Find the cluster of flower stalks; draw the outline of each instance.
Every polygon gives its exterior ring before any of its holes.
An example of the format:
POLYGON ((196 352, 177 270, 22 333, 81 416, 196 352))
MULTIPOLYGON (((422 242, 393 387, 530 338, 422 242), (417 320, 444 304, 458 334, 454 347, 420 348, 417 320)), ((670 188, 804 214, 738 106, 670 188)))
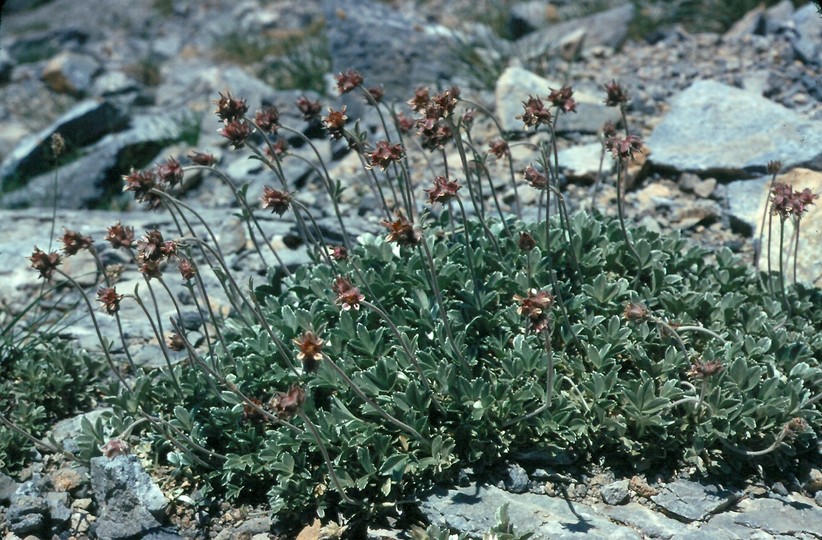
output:
MULTIPOLYGON (((659 305, 650 310, 618 274, 612 283, 581 260, 593 234, 583 218, 570 215, 560 189, 556 126, 563 116, 577 112, 571 86, 523 102, 523 125, 547 134, 539 144, 508 139, 484 107, 463 98, 456 87, 434 94, 420 87, 402 110, 382 102, 381 88, 366 88, 359 73, 349 71, 336 76, 339 94, 359 92, 380 118, 383 138, 372 142, 346 114, 346 108, 324 112, 320 104, 303 97, 295 103, 307 123, 322 127, 329 138, 345 141, 362 163, 362 177, 378 203, 386 233, 375 250, 387 245, 386 260, 400 256, 413 264, 424 320, 412 334, 404 298, 387 298, 358 258, 339 205, 343 186, 330 175, 317 150, 313 165, 331 203, 343 237, 342 245, 327 245, 312 213, 288 184, 283 161, 302 158, 288 151, 289 138, 315 149, 305 131, 281 125, 277 108, 267 107, 250 114, 246 101, 225 92, 215 102, 222 135, 235 150, 245 149, 269 168, 279 185, 265 187, 254 199, 220 170, 212 154, 191 152, 188 166, 172 158, 147 170, 134 170, 124 178, 124 189, 150 208, 169 212, 177 228, 172 231, 148 230, 138 237, 129 225, 112 224, 105 239, 112 249, 123 250, 142 275, 145 285, 128 292, 118 290, 119 268, 105 267, 91 238, 66 230, 62 253, 34 250, 29 260, 44 280, 60 280, 81 292, 110 369, 119 381, 116 400, 148 392, 141 378, 147 376, 179 403, 172 414, 134 399, 119 432, 96 434, 107 453, 127 451, 126 441, 136 429, 151 428, 183 465, 200 470, 229 469, 296 480, 295 460, 313 472, 301 480, 324 478, 307 492, 317 499, 328 490, 343 505, 374 503, 374 490, 393 495, 402 474, 412 470, 446 471, 457 460, 487 458, 494 452, 478 438, 488 437, 500 456, 516 437, 541 437, 554 428, 568 441, 597 438, 593 432, 583 436, 580 425, 566 427, 570 400, 587 394, 569 357, 593 363, 590 371, 616 361, 608 346, 586 344, 580 325, 588 324, 616 345, 630 326, 645 339, 660 341, 658 354, 684 375, 680 385, 645 380, 633 386, 639 438, 660 426, 639 417, 682 409, 698 424, 714 414, 720 405, 710 384, 726 367, 722 356, 698 353, 697 347, 727 348, 728 334, 698 323, 674 323, 659 305), (195 171, 211 175, 233 190, 255 250, 264 263, 270 253, 289 286, 330 300, 301 309, 237 283, 209 224, 177 194, 185 176, 195 171), (237 450, 223 453, 187 423, 200 396, 191 396, 194 380, 203 382, 213 401, 237 412, 240 432, 267 449, 259 422, 268 423, 267 436, 279 441, 272 471, 256 468, 237 450), (259 221, 266 213, 293 214, 302 240, 326 277, 325 291, 317 291, 283 263, 259 221), (338 448, 342 421, 324 413, 334 405, 347 423, 365 422, 341 404, 343 388, 368 418, 387 432, 406 457, 370 455, 361 448, 346 458, 338 448), (136 302, 149 322, 165 359, 165 369, 147 375, 133 360, 120 321, 122 302, 136 302), (458 315, 471 309, 513 316, 516 329, 478 346, 467 336, 479 322, 461 323, 458 315), (61 266, 62 260, 86 249, 95 257, 101 282, 94 302, 61 266), (241 339, 249 337, 283 387, 263 388, 244 374, 241 339), (330 325, 348 330, 387 372, 351 371, 343 363, 349 343, 331 335, 330 325), (181 323, 183 315, 167 280, 182 280, 202 319, 203 343, 193 344, 181 323), (502 373, 517 385, 517 377, 534 395, 492 399, 483 373, 502 373), (218 315, 201 271, 214 271, 233 312, 230 326, 218 315), (513 198, 508 211, 499 199, 488 160, 506 161, 513 198), (537 224, 522 224, 521 189, 540 191, 537 224), (408 149, 439 154, 442 171, 413 171, 408 149), (516 172, 510 150, 516 144, 533 147, 535 162, 516 172), (473 124, 485 116, 499 128, 498 139, 478 140, 472 133, 473 124), (603 304, 606 316, 578 314, 581 290, 603 304), (460 434, 460 418, 480 419, 496 415, 486 431, 460 434), (103 336, 96 319, 102 314, 116 318, 118 336, 103 336), (387 399, 386 378, 406 386, 403 396, 387 399), (347 473, 341 459, 358 460, 364 481, 347 473), (163 321, 159 309, 163 299, 172 303, 178 316, 163 321), (513 294, 494 284, 517 274, 513 294), (302 443, 316 449, 314 456, 293 457, 302 443), (466 281, 453 286, 453 274, 465 268, 466 281), (376 474, 388 475, 389 481, 371 489, 376 474), (115 341, 124 355, 124 365, 111 353, 115 341), (183 364, 172 361, 174 351, 188 355, 183 364), (662 404, 641 397, 657 391, 662 404), (565 358, 568 366, 558 371, 555 361, 565 358), (459 400, 449 393, 457 386, 462 394, 459 400), (533 428, 535 419, 546 419, 543 427, 533 428), (361 322, 368 318, 372 335, 361 322)), ((656 251, 627 227, 622 196, 630 160, 642 150, 642 140, 629 129, 626 92, 617 82, 604 84, 604 102, 622 112, 621 126, 603 126, 603 151, 614 159, 620 253, 613 259, 636 290, 656 291, 669 284, 656 251)), ((750 456, 768 455, 808 426, 799 414, 759 437, 761 451, 726 442, 725 448, 750 456)), ((781 233, 788 218, 798 219, 816 195, 774 185, 771 214, 779 216, 781 233)), ((613 426, 616 440, 628 413, 603 404, 602 424, 613 426)), ((385 443, 379 430, 362 443, 374 452, 385 443)), ((819 394, 803 403, 806 408, 820 400, 819 394)), ((608 391, 590 390, 602 400, 608 391)), ((284 484, 282 494, 297 488, 284 484)))

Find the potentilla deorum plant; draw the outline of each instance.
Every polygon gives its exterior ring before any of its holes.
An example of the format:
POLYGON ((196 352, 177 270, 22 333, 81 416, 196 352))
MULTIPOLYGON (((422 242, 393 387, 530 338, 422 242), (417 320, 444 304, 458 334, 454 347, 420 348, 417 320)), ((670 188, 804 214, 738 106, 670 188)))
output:
MULTIPOLYGON (((270 169, 274 183, 253 194, 221 171, 213 155, 193 151, 185 166, 175 158, 125 176, 125 187, 140 203, 173 216, 174 230, 137 232, 118 222, 108 230, 106 249, 122 250, 143 277, 139 287, 122 292, 92 239, 67 230, 62 254, 35 249, 30 261, 45 280, 61 280, 82 292, 93 324, 103 315, 117 318, 120 336, 98 336, 117 383, 107 396, 113 412, 98 424, 86 426, 86 456, 113 440, 147 448, 158 462, 170 466, 203 496, 265 498, 279 516, 315 514, 359 527, 381 516, 403 517, 419 492, 469 466, 477 472, 536 448, 581 463, 677 462, 713 472, 787 468, 815 448, 820 423, 822 294, 798 284, 782 290, 784 305, 760 288, 758 278, 724 249, 708 264, 705 250, 682 239, 628 226, 623 201, 627 164, 642 148, 642 141, 628 130, 627 94, 615 81, 605 85, 605 102, 622 110, 624 136, 607 129, 604 147, 616 160, 616 218, 569 212, 560 184, 556 124, 577 108, 570 85, 526 100, 521 117, 524 125, 548 135, 533 147, 535 159, 518 173, 510 149, 515 144, 500 128, 487 141, 472 129, 484 118, 500 127, 485 108, 464 98, 456 87, 437 93, 417 88, 406 108, 384 104, 380 87, 367 88, 357 71, 337 75, 339 93, 360 93, 377 114, 381 128, 374 140, 342 108, 327 108, 303 96, 295 105, 311 129, 285 126, 273 106, 250 114, 246 101, 227 92, 215 100, 221 133, 233 149, 247 152, 270 169), (239 284, 209 223, 178 194, 186 173, 208 174, 232 188, 255 252, 262 264, 277 263, 264 283, 239 284), (345 141, 359 159, 383 232, 354 237, 347 232, 341 183, 322 160, 313 140, 318 124, 328 138, 345 141), (287 159, 306 159, 289 151, 289 138, 315 149, 314 166, 343 242, 328 242, 312 207, 304 203, 284 172, 287 159), (118 318, 125 302, 137 304, 158 341, 164 368, 149 371, 133 359, 118 318), (314 263, 288 269, 264 229, 269 215, 292 216, 314 263), (541 210, 537 222, 524 222, 518 195, 505 207, 491 172, 490 160, 507 160, 511 192, 538 189, 541 210), (88 249, 99 263, 98 308, 61 265, 61 260, 88 249), (201 320, 201 343, 187 329, 170 280, 182 282, 201 320), (231 310, 227 319, 216 308, 217 294, 231 310), (162 303, 171 303, 174 316, 163 321, 162 303), (428 169, 411 158, 423 153, 428 169), (114 356, 114 341, 127 363, 114 356), (214 273, 218 289, 204 275, 214 273)), ((807 205, 813 200, 803 192, 786 198, 807 205)))

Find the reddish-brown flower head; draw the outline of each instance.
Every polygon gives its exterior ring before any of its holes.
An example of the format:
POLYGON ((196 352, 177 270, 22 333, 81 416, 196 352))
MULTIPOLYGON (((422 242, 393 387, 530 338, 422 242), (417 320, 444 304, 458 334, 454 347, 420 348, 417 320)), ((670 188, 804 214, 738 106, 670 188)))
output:
POLYGON ((221 135, 230 141, 234 149, 240 149, 244 147, 246 141, 251 134, 252 129, 249 123, 244 120, 235 119, 228 122, 219 131, 220 135, 221 135))
POLYGON ((335 140, 338 140, 342 138, 344 134, 344 127, 349 117, 345 114, 346 110, 345 104, 338 112, 330 108, 327 116, 323 118, 323 123, 331 138, 335 140))
POLYGON ((142 259, 138 270, 141 273, 148 279, 160 279, 162 276, 162 272, 160 268, 160 262, 158 261, 146 259, 142 259))
POLYGON ((547 188, 548 184, 547 177, 541 172, 537 170, 532 166, 529 166, 525 169, 524 174, 525 180, 534 188, 542 190, 547 188))
POLYGON ((414 96, 407 102, 411 109, 417 112, 423 112, 428 105, 430 101, 429 89, 426 87, 420 87, 415 90, 414 96))
POLYGON ((401 210, 396 210, 394 215, 398 218, 393 222, 385 220, 381 223, 390 230, 385 240, 389 242, 394 242, 401 246, 416 246, 421 241, 421 234, 404 215, 401 210))
POLYGON ((558 90, 551 89, 548 100, 561 111, 565 113, 576 112, 576 106, 577 104, 573 97, 573 91, 571 86, 564 86, 558 90))
POLYGON ((368 92, 376 103, 381 103, 383 99, 384 95, 384 88, 381 86, 374 86, 376 87, 371 87, 367 89, 368 92))
POLYGON ((177 352, 181 351, 185 349, 185 343, 184 338, 179 335, 175 333, 169 335, 167 340, 167 344, 170 350, 177 352))
POLYGON ((68 256, 74 255, 81 250, 90 248, 93 242, 90 236, 83 235, 76 231, 64 230, 64 234, 62 239, 63 247, 63 252, 68 256))
POLYGON ((781 161, 777 160, 772 160, 767 163, 766 169, 768 174, 772 174, 774 175, 778 174, 782 167, 781 161))
POLYGON ((637 135, 628 135, 623 138, 616 136, 606 139, 605 143, 606 149, 610 151, 614 159, 624 159, 633 158, 635 153, 641 151, 643 147, 643 142, 637 135))
POLYGON ((49 280, 53 277, 54 272, 61 263, 61 256, 56 252, 46 253, 36 247, 35 247, 30 257, 27 258, 31 261, 31 266, 40 273, 40 277, 49 280))
POLYGON ((706 363, 700 362, 694 363, 688 373, 689 376, 694 378, 707 379, 723 370, 724 367, 721 361, 714 361, 704 362, 706 363))
POLYGON ((217 161, 214 155, 210 153, 203 153, 193 150, 187 154, 189 158, 194 164, 204 166, 211 166, 215 165, 217 161))
POLYGON ((190 259, 186 258, 180 258, 178 265, 178 269, 180 273, 182 278, 187 281, 192 280, 195 276, 197 271, 195 266, 190 259))
POLYGON ((415 126, 415 121, 402 113, 397 113, 395 121, 398 129, 403 132, 406 133, 410 132, 415 126))
POLYGON ((428 203, 433 204, 438 202, 444 204, 458 196, 457 191, 462 187, 454 180, 450 180, 443 176, 438 176, 434 178, 434 187, 431 189, 425 190, 428 194, 428 203))
POLYGON ((358 287, 354 286, 352 282, 343 276, 338 276, 335 280, 332 288, 337 295, 335 303, 340 304, 343 310, 347 311, 351 309, 359 310, 360 304, 365 298, 358 287))
POLYGON ((520 250, 525 251, 530 251, 536 247, 537 243, 533 236, 526 232, 522 232, 518 240, 518 246, 520 250))
POLYGON ((375 150, 368 155, 371 167, 378 167, 384 171, 391 163, 399 162, 404 157, 405 153, 402 145, 398 143, 392 145, 386 140, 377 141, 375 150))
POLYGON ((264 152, 267 157, 274 161, 279 157, 284 155, 288 151, 289 147, 288 143, 286 138, 282 137, 278 137, 271 146, 266 145, 264 152))
POLYGON ((166 183, 170 186, 173 187, 182 182, 184 174, 183 169, 179 161, 172 157, 170 157, 164 162, 156 165, 155 171, 160 181, 166 183))
POLYGON ((321 104, 317 101, 312 101, 305 96, 301 96, 297 99, 296 104, 298 109, 302 114, 305 121, 313 120, 319 118, 321 111, 321 104))
POLYGON ((271 405, 278 417, 282 419, 288 419, 294 416, 300 409, 304 403, 306 398, 305 391, 300 387, 295 385, 290 388, 286 394, 280 394, 271 399, 271 405))
POLYGON ((305 372, 312 372, 316 370, 323 357, 322 349, 324 341, 317 336, 313 331, 305 331, 299 339, 292 340, 297 346, 298 350, 297 359, 301 361, 305 372))
POLYGON ((650 314, 648 310, 643 304, 635 303, 627 303, 623 312, 623 316, 626 320, 634 322, 639 322, 647 319, 650 314))
POLYGON ((279 112, 277 108, 273 106, 268 106, 256 112, 254 122, 258 127, 262 131, 269 134, 273 134, 277 132, 279 127, 279 112))
POLYGON ((137 242, 138 258, 144 260, 160 261, 165 257, 173 255, 176 251, 176 245, 165 241, 161 232, 157 229, 146 232, 142 238, 137 242))
POLYGON ((120 302, 123 296, 116 293, 116 288, 112 287, 110 288, 102 288, 97 291, 97 299, 102 305, 107 314, 113 315, 119 311, 120 306, 120 302))
POLYGON ((346 71, 335 75, 336 85, 337 83, 337 89, 340 95, 348 93, 363 84, 363 78, 361 74, 355 70, 350 69, 346 71))
POLYGON ((225 92, 227 94, 219 93, 220 98, 213 102, 218 106, 215 112, 222 121, 228 123, 242 118, 244 114, 249 110, 245 99, 237 99, 231 96, 230 92, 225 92))
POLYGON ((282 216, 288 209, 292 201, 291 195, 285 191, 277 190, 267 186, 265 186, 261 199, 263 208, 271 209, 272 213, 276 213, 278 216, 282 216))
POLYGON ((529 330, 536 332, 543 330, 548 324, 550 320, 550 311, 553 306, 555 301, 555 297, 546 291, 542 291, 532 288, 528 292, 526 297, 518 295, 513 295, 513 300, 519 302, 518 313, 525 316, 529 319, 529 330))
POLYGON ((489 143, 489 152, 493 155, 498 159, 501 159, 505 157, 510 155, 510 150, 509 146, 507 142, 503 140, 496 140, 489 143))
POLYGON ((627 103, 628 99, 628 95, 621 86, 621 85, 614 80, 610 81, 612 82, 604 84, 607 96, 604 102, 606 106, 613 107, 621 106, 627 103))
POLYGON ((106 241, 110 243, 112 247, 116 249, 122 247, 129 248, 133 245, 134 239, 134 231, 133 227, 123 226, 119 221, 116 224, 108 228, 107 231, 106 241))
POLYGON ((251 422, 260 422, 264 420, 265 416, 262 411, 262 402, 259 398, 250 397, 248 402, 243 402, 243 420, 251 422))
POLYGON ((130 446, 126 442, 119 439, 111 439, 106 444, 101 447, 101 452, 108 460, 121 455, 129 455, 131 452, 130 446))
POLYGON ((155 172, 150 170, 138 171, 132 168, 128 175, 123 176, 124 184, 124 191, 130 191, 134 193, 134 198, 139 202, 144 202, 152 209, 158 207, 162 201, 157 193, 153 193, 152 190, 161 190, 162 186, 159 182, 155 172))
POLYGON ((347 260, 349 255, 346 247, 339 245, 337 246, 332 246, 330 250, 330 256, 332 260, 339 261, 343 261, 347 260))
POLYGON ((515 117, 522 120, 526 128, 530 126, 549 125, 552 118, 550 111, 545 107, 543 101, 537 97, 529 96, 529 99, 523 103, 524 109, 524 114, 515 117))

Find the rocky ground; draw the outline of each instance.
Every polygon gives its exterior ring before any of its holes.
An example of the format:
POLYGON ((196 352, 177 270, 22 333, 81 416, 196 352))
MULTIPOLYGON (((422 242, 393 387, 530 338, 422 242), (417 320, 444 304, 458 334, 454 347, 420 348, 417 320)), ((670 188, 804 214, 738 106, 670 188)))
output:
MULTIPOLYGON (((285 53, 294 62, 304 48, 320 47, 327 60, 298 64, 297 72, 320 74, 306 83, 332 88, 331 74, 353 67, 365 74, 368 84, 383 84, 387 100, 406 101, 419 83, 439 88, 460 84, 463 97, 495 112, 503 128, 533 143, 516 118, 529 94, 544 95, 569 80, 580 103, 578 114, 563 116, 558 124, 565 195, 570 207, 613 212, 615 196, 610 160, 605 158, 605 184, 594 194, 602 154, 598 134, 605 121, 619 121, 618 112, 603 105, 603 84, 615 78, 629 89, 628 121, 646 143, 646 152, 631 171, 632 183, 626 197, 630 220, 661 231, 675 230, 713 248, 727 247, 753 262, 769 179, 767 162, 781 160, 780 180, 822 192, 822 20, 812 3, 795 7, 788 1, 750 12, 724 34, 687 32, 682 26, 655 29, 641 39, 628 33, 636 13, 631 3, 605 2, 611 9, 588 15, 582 2, 521 2, 495 19, 475 13, 473 2, 267 1, 181 1, 59 0, 28 2, 8 0, 0 29, 0 194, 0 324, 18 310, 38 285, 25 257, 34 245, 48 246, 52 206, 56 199, 58 235, 64 225, 99 239, 117 219, 141 229, 172 224, 161 215, 144 211, 121 195, 121 175, 169 156, 184 156, 193 149, 215 153, 230 176, 256 194, 272 180, 258 163, 232 152, 217 133, 212 102, 222 90, 247 98, 252 110, 262 103, 278 105, 284 125, 305 126, 293 103, 303 90, 283 90, 279 85, 292 76, 276 43, 298 43, 285 53), (50 136, 58 132, 68 141, 68 157, 56 165, 47 152, 50 136), (502 21, 514 40, 499 40, 482 22, 502 21)), ((463 486, 433 494, 421 501, 422 515, 434 523, 479 536, 504 501, 519 528, 537 530, 546 538, 822 538, 822 473, 818 459, 796 477, 724 484, 691 482, 686 471, 659 471, 623 479, 613 471, 576 470, 554 456, 526 456, 487 478, 465 472, 463 486)), ((37 455, 18 479, 0 475, 0 530, 9 540, 30 535, 42 538, 276 538, 277 525, 264 510, 224 506, 204 513, 190 506, 167 478, 147 476, 135 457, 97 458, 89 468, 73 469, 53 455, 37 455)), ((182 196, 214 223, 231 267, 244 276, 261 276, 274 261, 254 258, 229 188, 214 177, 199 176, 186 183, 182 196)), ((335 177, 351 187, 342 210, 352 234, 381 230, 372 199, 358 176, 359 162, 343 145, 316 138, 317 150, 335 177)), ((327 242, 341 240, 314 169, 303 160, 287 160, 287 175, 319 220, 327 242)), ((816 207, 803 222, 803 244, 798 256, 799 280, 822 285, 822 212, 816 207)), ((262 226, 289 267, 309 261, 292 221, 266 216, 262 226)), ((307 95, 337 109, 343 102, 372 135, 383 129, 375 115, 359 101, 311 91, 307 95)), ((149 330, 124 314, 139 363, 150 365, 159 346, 148 338, 149 330)), ((507 166, 493 162, 503 204, 512 212, 516 201, 506 182, 507 166)), ((72 418, 55 427, 55 439, 70 446, 80 419, 72 418)), ((79 345, 94 350, 96 338, 82 321, 70 329, 79 345)), ((498 137, 491 122, 478 117, 475 136, 484 143, 498 137)), ((523 144, 513 149, 517 172, 532 162, 533 154, 523 144)), ((521 182, 522 213, 531 213, 537 195, 521 182)), ((93 275, 92 260, 72 259, 75 275, 93 275)), ((372 537, 405 537, 401 530, 374 530, 372 537)), ((306 524, 302 539, 319 537, 319 525, 306 524)), ((415 153, 411 163, 427 178, 425 159, 415 153)), ((140 274, 128 267, 121 280, 135 284, 140 274)), ((307 147, 293 152, 314 161, 307 147)), ((123 262, 110 250, 107 262, 123 262)), ((81 282, 92 290, 94 278, 81 282)))

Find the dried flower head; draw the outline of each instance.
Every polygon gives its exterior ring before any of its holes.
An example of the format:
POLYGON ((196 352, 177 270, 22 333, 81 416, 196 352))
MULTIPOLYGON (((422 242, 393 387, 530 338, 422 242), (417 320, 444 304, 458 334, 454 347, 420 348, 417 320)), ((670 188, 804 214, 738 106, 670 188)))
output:
POLYGON ((142 260, 138 270, 141 273, 148 279, 162 279, 162 273, 159 261, 145 259, 142 260))
POLYGON ((219 93, 219 99, 213 102, 218 106, 215 112, 222 121, 228 123, 241 119, 248 110, 248 107, 245 99, 237 99, 231 96, 230 92, 225 92, 227 94, 219 93))
POLYGON ((541 172, 537 170, 532 166, 528 166, 524 172, 524 176, 529 185, 535 188, 540 190, 548 188, 548 181, 546 176, 541 172))
POLYGON ((414 120, 402 113, 398 113, 396 116, 395 121, 398 129, 404 133, 410 132, 416 125, 414 120))
POLYGON ((243 148, 247 139, 251 135, 252 131, 251 125, 247 121, 239 119, 228 121, 219 131, 220 135, 227 139, 231 144, 235 150, 243 148))
POLYGON ((573 97, 573 91, 571 86, 564 86, 558 90, 551 89, 548 99, 551 103, 564 113, 576 112, 576 106, 577 104, 573 97))
POLYGON ((106 241, 110 243, 112 247, 116 249, 122 247, 130 249, 134 242, 134 231, 133 227, 123 226, 119 221, 116 224, 108 228, 107 231, 106 241))
POLYGON ((604 102, 606 106, 613 107, 622 106, 628 102, 628 95, 618 82, 614 80, 610 81, 612 82, 604 84, 607 96, 604 102))
POLYGON ((330 136, 333 140, 338 140, 342 138, 344 134, 344 127, 349 117, 345 114, 346 110, 345 104, 338 112, 330 108, 327 116, 323 118, 323 123, 330 136))
POLYGON ((173 187, 182 182, 184 175, 183 169, 179 161, 172 157, 170 157, 164 162, 156 165, 155 170, 157 176, 161 182, 164 182, 173 187))
POLYGON ((617 129, 615 125, 610 121, 606 121, 603 125, 601 129, 601 133, 604 140, 617 136, 617 129))
POLYGON ((131 452, 130 446, 126 442, 119 439, 111 439, 106 444, 101 447, 101 451, 108 460, 121 455, 129 455, 131 452))
POLYGON ((295 385, 290 388, 286 394, 280 394, 271 399, 271 405, 279 418, 288 419, 294 416, 304 404, 306 397, 305 391, 300 387, 295 385))
POLYGON ((278 137, 273 143, 272 145, 266 145, 264 152, 267 157, 274 162, 280 157, 284 155, 288 151, 289 147, 288 143, 286 138, 282 137, 278 137))
POLYGON ((56 158, 60 157, 66 150, 66 145, 65 140, 59 132, 56 132, 50 136, 50 145, 53 157, 56 158))
POLYGON ((775 175, 779 173, 782 168, 782 162, 778 160, 772 160, 767 163, 766 168, 767 173, 775 175))
POLYGON ((137 243, 137 257, 141 260, 146 260, 161 261, 170 249, 172 254, 176 251, 176 247, 166 246, 166 242, 162 234, 159 230, 156 229, 146 232, 143 236, 137 243))
POLYGON ((279 110, 274 106, 269 106, 257 111, 256 110, 254 121, 257 127, 264 133, 273 134, 277 133, 279 126, 279 110))
POLYGON ((433 151, 444 147, 447 142, 452 139, 452 133, 450 125, 447 121, 428 116, 420 119, 416 122, 420 139, 420 145, 424 148, 433 151))
POLYGON ((425 190, 428 194, 428 203, 430 204, 439 203, 444 204, 458 196, 457 191, 462 187, 454 180, 450 180, 444 176, 436 176, 433 181, 434 187, 431 189, 425 190))
POLYGON ((522 232, 518 240, 518 246, 520 250, 525 251, 530 251, 536 247, 537 243, 533 236, 526 232, 522 232))
POLYGON ((324 341, 317 336, 313 331, 305 331, 299 339, 292 340, 297 346, 298 350, 297 359, 301 361, 303 366, 303 370, 308 373, 313 372, 317 369, 319 362, 323 357, 322 349, 324 341))
POLYGON ((549 325, 550 317, 550 311, 553 306, 555 301, 555 297, 546 291, 542 291, 532 288, 528 292, 526 297, 518 295, 513 295, 513 300, 519 302, 518 313, 525 316, 529 319, 529 330, 535 332, 541 331, 549 325))
POLYGON ((386 237, 386 241, 396 243, 401 246, 416 246, 421 241, 421 234, 404 215, 401 210, 396 210, 395 215, 397 219, 393 222, 385 220, 381 223, 390 230, 386 237))
POLYGON ((501 159, 507 156, 510 156, 510 148, 507 141, 501 140, 497 140, 489 142, 489 152, 493 155, 498 159, 501 159))
POLYGON ((623 138, 616 136, 610 137, 606 139, 605 144, 606 149, 611 152, 614 159, 624 159, 633 158, 635 153, 641 151, 643 147, 643 142, 637 135, 628 135, 623 138))
POLYGON ((364 295, 360 291, 358 287, 354 286, 352 282, 343 276, 338 276, 335 281, 332 287, 337 296, 335 303, 340 304, 343 310, 347 311, 351 309, 359 310, 361 301, 365 299, 364 295))
POLYGON ((257 398, 251 397, 248 402, 243 402, 243 420, 251 422, 260 422, 264 420, 265 416, 262 411, 262 401, 257 398))
POLYGON ((292 201, 291 195, 285 191, 277 190, 267 186, 265 186, 261 199, 263 208, 271 209, 272 213, 275 213, 279 216, 283 216, 288 209, 292 201))
POLYGON ((54 272, 61 263, 61 256, 56 252, 45 253, 35 246, 31 256, 27 258, 31 261, 31 266, 40 273, 40 277, 49 280, 53 277, 54 272))
POLYGON ((83 235, 75 231, 64 230, 64 234, 62 239, 63 247, 63 251, 66 256, 76 255, 81 250, 90 248, 93 243, 92 237, 83 235))
POLYGON ((809 429, 809 424, 804 418, 800 417, 796 417, 792 419, 786 424, 787 436, 793 437, 809 429))
POLYGON ((321 111, 321 104, 317 101, 312 101, 303 95, 298 98, 296 102, 297 108, 302 113, 304 121, 310 121, 319 118, 321 111))
POLYGON ((551 122, 552 116, 549 110, 545 106, 542 100, 537 97, 529 96, 529 99, 523 103, 524 109, 524 113, 516 117, 517 119, 521 119, 525 125, 526 128, 530 126, 538 127, 540 125, 549 125, 551 122))
POLYGON ((115 287, 110 287, 108 288, 102 288, 97 291, 97 299, 102 305, 107 314, 113 315, 119 311, 120 306, 120 302, 124 295, 118 295, 115 287))
POLYGON ((650 313, 648 309, 643 304, 637 303, 627 303, 623 312, 623 316, 627 321, 637 322, 645 320, 649 317, 650 313))
POLYGON ((362 85, 363 81, 362 75, 354 69, 350 69, 346 71, 335 75, 338 93, 342 95, 350 92, 362 85))
POLYGON ((391 163, 399 162, 404 157, 405 153, 402 145, 398 143, 392 145, 386 140, 377 141, 375 150, 368 155, 371 167, 378 167, 384 171, 391 163))
POLYGON ((203 153, 193 150, 188 154, 189 159, 195 164, 197 165, 210 167, 216 164, 217 160, 213 154, 209 153, 203 153))

